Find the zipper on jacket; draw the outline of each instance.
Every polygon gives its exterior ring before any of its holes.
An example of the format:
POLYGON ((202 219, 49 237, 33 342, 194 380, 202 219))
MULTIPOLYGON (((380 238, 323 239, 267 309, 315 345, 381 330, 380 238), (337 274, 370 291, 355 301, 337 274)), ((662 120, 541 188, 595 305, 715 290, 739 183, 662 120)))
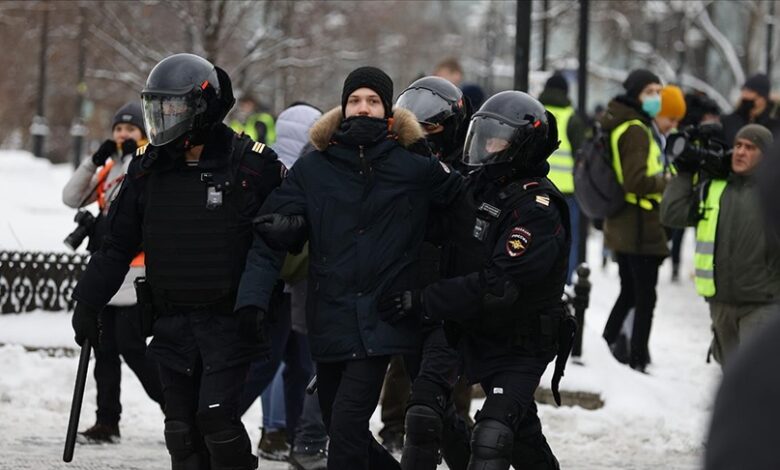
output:
POLYGON ((367 163, 365 159, 364 150, 364 148, 361 144, 359 147, 359 160, 361 169, 360 174, 367 178, 370 170, 367 163))

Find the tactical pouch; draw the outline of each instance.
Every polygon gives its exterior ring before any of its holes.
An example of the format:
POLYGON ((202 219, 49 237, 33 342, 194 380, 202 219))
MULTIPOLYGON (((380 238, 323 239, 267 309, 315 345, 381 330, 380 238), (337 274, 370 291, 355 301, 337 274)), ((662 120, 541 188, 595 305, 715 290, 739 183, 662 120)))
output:
POLYGON ((139 277, 134 280, 134 285, 136 293, 137 301, 141 316, 141 322, 142 334, 146 337, 152 336, 153 325, 156 318, 154 304, 154 298, 151 286, 148 283, 145 277, 139 277))

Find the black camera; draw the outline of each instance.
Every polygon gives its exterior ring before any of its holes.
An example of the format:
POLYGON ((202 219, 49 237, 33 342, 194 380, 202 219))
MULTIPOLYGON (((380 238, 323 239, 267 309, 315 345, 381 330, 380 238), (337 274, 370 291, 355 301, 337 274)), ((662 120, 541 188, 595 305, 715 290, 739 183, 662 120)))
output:
POLYGON ((688 170, 693 172, 702 171, 712 178, 726 178, 730 170, 731 148, 723 142, 721 125, 717 123, 711 123, 698 126, 690 126, 670 135, 667 139, 665 151, 674 165, 681 170, 688 170))
POLYGON ((79 210, 75 216, 73 221, 77 223, 77 227, 64 239, 64 244, 72 250, 76 250, 83 242, 86 237, 90 236, 93 231, 95 226, 96 218, 89 211, 83 210, 79 210))

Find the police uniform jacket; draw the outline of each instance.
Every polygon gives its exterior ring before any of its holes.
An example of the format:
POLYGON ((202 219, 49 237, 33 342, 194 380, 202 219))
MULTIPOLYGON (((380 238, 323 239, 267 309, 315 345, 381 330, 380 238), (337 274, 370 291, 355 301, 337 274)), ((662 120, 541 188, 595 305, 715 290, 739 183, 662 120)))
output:
MULTIPOLYGON (((413 289, 417 281, 417 266, 430 206, 448 206, 455 201, 463 188, 462 177, 434 159, 410 152, 407 148, 423 137, 423 132, 413 115, 404 109, 395 109, 386 137, 369 146, 357 147, 340 140, 339 133, 342 126, 342 110, 338 107, 325 114, 312 128, 310 136, 316 150, 299 159, 281 186, 269 196, 259 213, 305 216, 310 257, 306 314, 313 359, 323 363, 385 355, 413 353, 419 349, 420 319, 411 319, 394 324, 382 321, 377 314, 377 301, 384 293, 413 289)), ((250 305, 267 308, 272 286, 278 274, 280 257, 258 234, 251 250, 240 288, 237 306, 250 305)))
POLYGON ((425 316, 431 318, 442 318, 451 339, 463 353, 468 378, 474 383, 500 370, 511 369, 518 356, 540 357, 549 362, 557 350, 558 329, 565 311, 561 300, 566 279, 570 241, 568 211, 564 198, 545 176, 550 167, 545 163, 529 174, 507 180, 491 178, 484 169, 469 174, 467 185, 471 202, 470 209, 458 215, 451 229, 453 242, 445 248, 445 271, 454 276, 435 283, 424 289, 422 294, 425 316))
POLYGON ((147 146, 139 148, 107 217, 109 232, 100 250, 92 257, 82 278, 74 290, 73 298, 97 310, 103 307, 120 286, 132 259, 142 246, 146 254, 147 279, 154 296, 154 309, 158 317, 155 322, 150 350, 162 364, 184 373, 192 373, 200 351, 207 373, 244 362, 264 353, 250 335, 239 336, 238 319, 232 314, 237 287, 251 241, 251 221, 268 194, 280 183, 285 170, 271 149, 244 136, 238 136, 229 127, 219 124, 207 137, 200 159, 195 166, 187 165, 181 152, 177 155, 167 147, 158 148, 147 146))

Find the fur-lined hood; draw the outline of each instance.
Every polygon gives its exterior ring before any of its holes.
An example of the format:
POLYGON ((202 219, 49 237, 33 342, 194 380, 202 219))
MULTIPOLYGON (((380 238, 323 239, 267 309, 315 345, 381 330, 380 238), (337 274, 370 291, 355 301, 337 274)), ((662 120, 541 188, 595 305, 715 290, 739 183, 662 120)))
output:
MULTIPOLYGON (((413 113, 403 108, 394 108, 392 117, 391 132, 396 137, 399 144, 404 147, 408 147, 417 141, 425 137, 425 133, 413 113)), ((311 143, 317 150, 324 151, 329 145, 334 134, 338 129, 343 119, 341 106, 337 106, 326 113, 318 120, 314 124, 310 130, 309 135, 311 143)))

